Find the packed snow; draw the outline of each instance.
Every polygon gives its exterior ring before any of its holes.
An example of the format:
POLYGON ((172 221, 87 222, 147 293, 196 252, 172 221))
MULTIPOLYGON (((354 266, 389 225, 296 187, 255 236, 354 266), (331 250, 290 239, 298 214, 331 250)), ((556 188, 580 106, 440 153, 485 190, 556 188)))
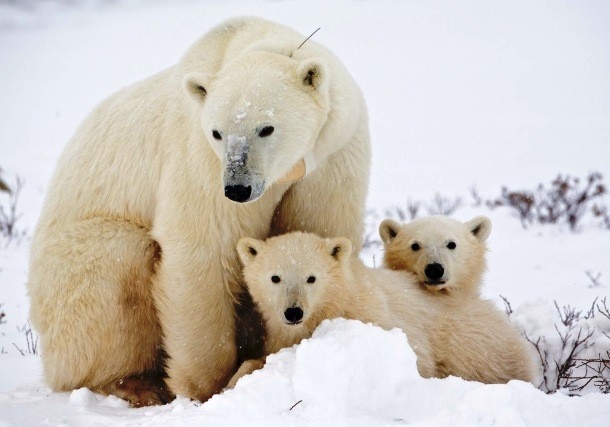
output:
MULTIPOLYGON (((556 389, 555 363, 562 364, 580 338, 588 337, 577 349, 579 359, 610 358, 610 317, 604 315, 604 300, 610 293, 610 232, 598 218, 585 214, 575 233, 565 224, 524 227, 508 208, 491 209, 470 197, 472 187, 485 201, 499 196, 502 187, 534 190, 539 183, 547 184, 560 173, 583 178, 597 170, 610 183, 610 3, 603 1, 573 2, 566 0, 487 2, 480 0, 419 2, 413 0, 205 1, 24 1, 0 3, 0 177, 15 189, 17 176, 24 179, 18 201, 18 237, 0 250, 0 426, 81 425, 273 425, 544 425, 567 426, 607 425, 610 418, 610 394, 603 394, 603 383, 588 383, 582 390, 556 389), (484 294, 504 310, 503 296, 510 304, 510 319, 539 349, 540 377, 535 385, 514 381, 504 385, 485 385, 456 378, 422 379, 416 371, 414 354, 401 330, 384 331, 375 326, 341 319, 325 321, 307 341, 268 357, 265 368, 241 379, 237 386, 201 404, 181 397, 168 405, 134 409, 116 397, 98 395, 84 388, 60 394, 44 386, 35 333, 29 328, 26 290, 28 247, 56 161, 77 126, 97 103, 118 89, 175 63, 189 45, 209 28, 234 15, 258 15, 288 25, 307 35, 320 26, 313 39, 334 51, 348 67, 363 90, 369 108, 373 155, 367 235, 374 240, 380 219, 419 200, 431 207, 436 194, 463 201, 452 216, 463 221, 481 213, 491 217, 493 224, 484 294)), ((380 265, 382 247, 372 243, 361 255, 369 265, 380 265)), ((571 375, 589 375, 596 365, 582 363, 571 375)), ((9 195, 0 192, 0 201, 5 208, 9 195)), ((609 207, 608 195, 597 200, 609 207)))

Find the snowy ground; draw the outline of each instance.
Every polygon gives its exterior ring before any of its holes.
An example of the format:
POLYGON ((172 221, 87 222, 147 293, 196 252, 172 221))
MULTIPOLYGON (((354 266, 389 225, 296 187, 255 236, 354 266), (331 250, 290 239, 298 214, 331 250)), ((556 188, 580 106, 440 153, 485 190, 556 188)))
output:
MULTIPOLYGON (((25 182, 19 201, 21 229, 28 231, 25 238, 0 250, 0 350, 0 425, 231 425, 246 421, 253 425, 391 425, 606 425, 610 416, 610 395, 589 390, 581 397, 569 397, 563 392, 548 395, 525 383, 487 386, 458 379, 424 380, 418 377, 413 356, 402 333, 339 320, 325 323, 308 342, 270 357, 266 368, 242 380, 236 388, 199 405, 181 399, 163 407, 130 409, 122 401, 79 390, 72 393, 52 393, 42 384, 40 357, 28 353, 27 331, 28 303, 25 291, 28 245, 56 159, 77 125, 95 104, 117 89, 176 62, 188 45, 213 25, 232 15, 254 14, 287 24, 306 34, 320 27, 315 39, 331 48, 347 65, 363 89, 369 108, 374 151, 369 207, 378 212, 394 206, 405 207, 409 199, 429 202, 438 191, 449 198, 462 197, 464 206, 453 215, 462 221, 482 212, 493 219, 485 294, 503 307, 499 294, 509 299, 515 312, 512 319, 532 337, 547 335, 550 349, 556 348, 558 317, 552 301, 587 311, 595 299, 610 295, 610 232, 589 215, 575 234, 566 226, 533 226, 525 230, 507 209, 474 208, 468 191, 473 185, 484 198, 498 197, 502 186, 532 189, 562 173, 582 177, 597 170, 610 182, 610 3, 603 1, 571 2, 566 0, 494 2, 476 1, 245 1, 88 1, 79 6, 58 1, 20 9, 0 0, 0 165, 10 185, 18 174, 25 182), (595 287, 586 272, 600 277, 595 287)), ((580 324, 596 334, 591 352, 610 348, 609 323, 601 314, 580 324)), ((376 247, 362 254, 371 263, 378 263, 382 253, 376 247)))

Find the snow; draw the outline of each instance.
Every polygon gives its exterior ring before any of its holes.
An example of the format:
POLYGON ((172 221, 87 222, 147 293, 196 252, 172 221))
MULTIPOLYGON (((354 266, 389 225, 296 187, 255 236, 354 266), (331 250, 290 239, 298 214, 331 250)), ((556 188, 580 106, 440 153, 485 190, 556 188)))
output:
MULTIPOLYGON (((270 356, 265 368, 241 379, 235 388, 200 404, 181 398, 166 406, 133 409, 115 397, 104 397, 82 388, 68 393, 51 392, 43 383, 40 356, 29 354, 36 335, 28 336, 28 304, 25 288, 29 243, 52 172, 63 147, 88 112, 110 93, 176 62, 189 45, 207 29, 230 16, 252 14, 279 21, 307 34, 320 27, 313 39, 334 50, 361 85, 369 108, 373 159, 368 207, 380 216, 391 207, 405 208, 409 200, 430 202, 437 193, 464 201, 454 216, 463 221, 481 213, 491 217, 493 224, 484 294, 502 307, 501 294, 512 304, 511 321, 552 355, 561 358, 561 336, 574 338, 580 330, 593 334, 591 344, 580 356, 591 358, 609 348, 610 320, 601 314, 564 326, 553 303, 584 311, 610 294, 610 232, 592 217, 585 217, 577 234, 560 225, 522 227, 518 219, 505 208, 474 207, 468 193, 473 186, 483 198, 498 197, 501 187, 530 190, 562 173, 583 177, 595 170, 610 180, 610 26, 610 3, 602 0, 583 2, 556 0, 498 2, 437 0, 429 2, 393 0, 179 1, 52 1, 20 1, 18 6, 0 3, 0 165, 3 179, 10 185, 18 174, 25 180, 18 206, 22 214, 17 224, 27 237, 0 249, 0 312, 6 314, 0 324, 0 425, 232 425, 245 421, 252 425, 558 425, 606 425, 610 416, 610 395, 588 388, 579 396, 568 396, 565 390, 549 395, 529 384, 484 385, 455 378, 422 380, 416 373, 414 357, 403 333, 338 319, 324 323, 308 341, 270 356), (599 276, 599 285, 594 285, 588 275, 599 276)), ((369 264, 380 264, 381 249, 375 245, 362 254, 369 264)))
MULTIPOLYGON (((242 120, 247 117, 247 113, 244 108, 243 110, 238 111, 235 116, 233 122, 236 124, 240 123, 241 121, 242 120)), ((248 106, 246 103, 246 107, 248 106)))
POLYGON ((244 136, 230 134, 227 139, 229 140, 227 144, 228 150, 227 154, 229 162, 229 170, 232 174, 236 174, 236 169, 244 166, 245 159, 248 153, 247 138, 244 136))
POLYGON ((406 336, 398 329, 385 331, 378 327, 351 320, 335 319, 323 322, 310 339, 268 357, 265 368, 243 378, 234 389, 215 396, 203 405, 182 398, 162 407, 132 409, 115 396, 103 397, 83 388, 67 393, 51 393, 47 390, 34 391, 30 386, 23 390, 0 393, 0 406, 3 420, 9 423, 37 425, 72 425, 76 424, 169 426, 188 425, 236 425, 247 420, 251 425, 280 426, 287 425, 352 425, 356 426, 409 424, 422 426, 447 425, 461 426, 484 425, 524 426, 529 425, 604 425, 608 415, 608 395, 592 394, 584 398, 569 397, 559 393, 548 395, 523 382, 513 381, 505 385, 485 385, 454 378, 423 380, 417 373, 415 355, 409 346, 406 336))

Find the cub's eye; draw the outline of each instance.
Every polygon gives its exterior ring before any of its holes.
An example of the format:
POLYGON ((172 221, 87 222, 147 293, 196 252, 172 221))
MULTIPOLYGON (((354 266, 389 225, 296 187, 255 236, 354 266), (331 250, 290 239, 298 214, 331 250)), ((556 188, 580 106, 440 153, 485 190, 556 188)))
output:
POLYGON ((316 281, 316 277, 314 276, 309 276, 307 280, 307 283, 311 283, 310 284, 315 282, 316 281))
POLYGON ((280 283, 281 280, 279 276, 275 275, 274 274, 271 278, 272 282, 275 283, 280 283))
POLYGON ((272 126, 264 126, 259 132, 259 137, 266 137, 271 135, 274 131, 274 127, 272 126))
POLYGON ((212 132, 212 136, 217 140, 221 140, 222 138, 221 134, 216 130, 213 130, 212 132))
POLYGON ((451 241, 447 244, 447 248, 451 250, 455 249, 457 245, 456 244, 455 242, 451 241))
POLYGON ((421 248, 419 244, 418 243, 414 243, 411 245, 411 249, 414 251, 419 251, 421 248))

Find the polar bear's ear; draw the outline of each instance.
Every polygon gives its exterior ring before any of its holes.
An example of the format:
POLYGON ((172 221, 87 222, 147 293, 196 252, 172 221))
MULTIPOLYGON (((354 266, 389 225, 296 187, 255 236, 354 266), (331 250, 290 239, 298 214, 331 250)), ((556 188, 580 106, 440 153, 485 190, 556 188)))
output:
POLYGON ((465 223, 468 228, 473 235, 482 242, 486 241, 490 234, 492 226, 491 221, 488 217, 484 216, 478 216, 465 223))
POLYGON ((390 243, 397 235, 401 227, 401 224, 394 220, 390 219, 386 219, 382 221, 379 227, 379 234, 384 244, 390 243))
POLYGON ((245 237, 247 238, 242 238, 238 241, 237 248, 238 254, 243 264, 246 265, 253 261, 257 256, 259 254, 260 250, 264 244, 264 242, 256 239, 245 237))
POLYGON ((328 74, 326 65, 315 58, 306 60, 299 64, 297 71, 298 76, 305 86, 311 87, 316 90, 320 90, 326 87, 328 79, 328 74))
POLYGON ((327 249, 329 254, 338 261, 340 262, 348 258, 352 251, 352 245, 350 240, 346 238, 342 237, 330 239, 327 240, 327 249))
POLYGON ((207 87, 210 79, 208 75, 203 73, 196 72, 192 72, 185 75, 182 82, 183 89, 191 98, 200 103, 204 100, 207 93, 207 87))

